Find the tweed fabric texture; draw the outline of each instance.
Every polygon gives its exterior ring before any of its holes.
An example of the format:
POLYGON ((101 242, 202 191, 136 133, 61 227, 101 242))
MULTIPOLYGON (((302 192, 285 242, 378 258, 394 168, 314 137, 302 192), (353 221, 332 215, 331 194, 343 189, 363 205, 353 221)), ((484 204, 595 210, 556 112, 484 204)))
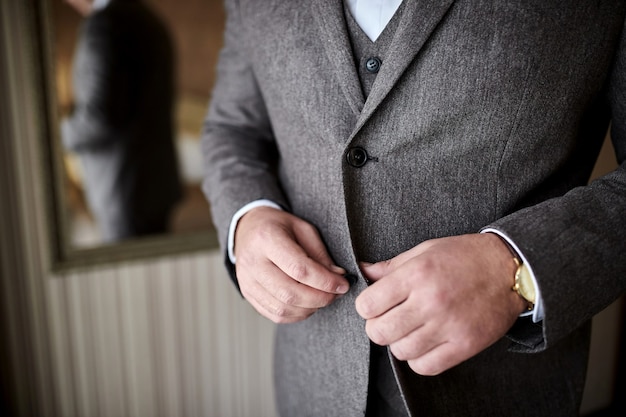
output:
POLYGON ((356 262, 386 260, 430 238, 477 232, 487 225, 506 232, 518 245, 532 265, 544 298, 546 319, 538 325, 521 318, 508 336, 473 358, 437 377, 419 377, 402 362, 392 361, 412 416, 574 416, 579 410, 587 360, 590 318, 626 289, 626 262, 621 254, 626 236, 626 166, 585 188, 611 117, 616 150, 622 164, 626 149, 623 116, 625 102, 622 31, 625 9, 622 1, 407 1, 371 92, 365 98, 354 61, 341 0, 323 2, 227 0, 228 20, 216 85, 205 128, 203 146, 207 176, 204 184, 223 246, 231 216, 246 203, 263 197, 275 201, 316 226, 336 263, 361 278, 348 293, 301 323, 278 326, 274 360, 278 407, 282 416, 363 416, 368 398, 369 342, 353 302, 365 286, 356 262), (344 155, 353 146, 365 148, 372 159, 360 168, 351 167, 344 155))

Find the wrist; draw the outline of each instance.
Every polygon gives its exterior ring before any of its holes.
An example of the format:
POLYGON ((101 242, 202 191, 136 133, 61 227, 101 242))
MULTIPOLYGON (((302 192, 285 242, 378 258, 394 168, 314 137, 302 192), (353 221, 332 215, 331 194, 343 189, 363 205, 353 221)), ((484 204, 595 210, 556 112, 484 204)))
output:
POLYGON ((251 211, 265 207, 283 211, 282 208, 277 204, 272 201, 264 199, 261 199, 250 202, 241 208, 233 215, 229 228, 227 242, 228 257, 232 264, 236 264, 236 257, 234 249, 236 234, 241 218, 243 217, 251 211))
POLYGON ((519 272, 520 266, 523 265, 521 259, 508 243, 498 235, 494 233, 487 232, 483 235, 488 235, 493 243, 492 247, 495 258, 499 260, 495 263, 498 265, 498 275, 501 279, 511 306, 517 315, 521 314, 529 310, 529 303, 515 288, 517 281, 516 276, 519 272))

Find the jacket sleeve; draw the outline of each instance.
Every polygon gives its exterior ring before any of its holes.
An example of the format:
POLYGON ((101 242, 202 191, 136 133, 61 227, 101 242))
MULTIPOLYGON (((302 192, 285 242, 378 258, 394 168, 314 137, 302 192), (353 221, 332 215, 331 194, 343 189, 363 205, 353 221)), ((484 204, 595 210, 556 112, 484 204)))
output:
POLYGON ((276 175, 276 167, 280 157, 274 141, 270 118, 251 63, 253 51, 246 48, 246 32, 236 0, 226 0, 227 17, 223 48, 220 54, 217 70, 217 78, 203 130, 202 143, 204 170, 203 190, 210 202, 213 220, 218 232, 219 241, 232 277, 234 278, 234 270, 227 257, 227 239, 229 224, 234 214, 247 203, 261 199, 268 199, 284 207, 288 207, 276 175))
POLYGON ((626 288, 626 36, 623 32, 615 57, 612 71, 608 81, 607 98, 611 111, 611 136, 619 166, 616 170, 594 181, 587 186, 575 188, 564 195, 514 213, 497 221, 489 226, 499 230, 511 238, 519 247, 532 266, 542 295, 545 311, 545 318, 541 326, 521 318, 508 335, 519 344, 513 350, 530 351, 539 351, 557 343, 560 339, 581 326, 623 294, 626 288))

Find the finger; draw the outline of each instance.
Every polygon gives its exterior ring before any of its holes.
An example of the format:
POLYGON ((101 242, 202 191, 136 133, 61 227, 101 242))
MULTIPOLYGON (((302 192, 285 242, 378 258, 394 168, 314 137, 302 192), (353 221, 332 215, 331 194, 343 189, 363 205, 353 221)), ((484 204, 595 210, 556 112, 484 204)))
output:
POLYGON ((422 315, 416 308, 409 306, 409 303, 403 302, 380 316, 367 320, 365 329, 368 336, 373 342, 379 345, 390 345, 406 337, 416 330, 421 328, 424 324, 424 320, 422 319, 422 315))
POLYGON ((301 245, 296 242, 285 239, 276 242, 275 250, 269 255, 269 259, 281 270, 293 279, 312 288, 329 293, 336 294, 345 294, 349 289, 349 284, 347 280, 343 278, 343 274, 331 271, 328 267, 310 257, 301 245))
POLYGON ((447 370, 461 363, 470 358, 474 354, 468 354, 466 350, 461 349, 453 343, 447 342, 439 345, 419 357, 407 361, 411 369, 418 374, 426 376, 433 376, 438 375, 447 370))
POLYGON ((367 288, 357 297, 355 304, 356 310, 361 317, 367 320, 380 316, 406 300, 410 292, 406 290, 397 276, 392 274, 381 280, 374 285, 367 288))
POLYGON ((271 263, 268 269, 257 272, 256 281, 270 294, 280 302, 287 305, 308 308, 320 308, 329 305, 337 296, 336 294, 323 291, 304 285, 288 276, 281 270, 271 263))
POLYGON ((324 292, 304 285, 294 280, 277 267, 270 261, 266 259, 251 265, 241 262, 236 265, 236 271, 240 287, 251 287, 253 283, 259 285, 274 298, 280 302, 287 305, 306 308, 320 308, 328 305, 336 298, 336 294, 324 292))
POLYGON ((325 245, 322 240, 317 229, 309 223, 305 222, 299 222, 294 228, 294 232, 296 240, 300 245, 304 251, 309 257, 330 269, 332 271, 340 275, 343 275, 347 272, 342 268, 334 264, 334 262, 330 256, 325 245))
POLYGON ((299 312, 291 312, 287 313, 283 310, 278 310, 278 314, 271 310, 266 306, 251 298, 247 298, 250 305, 262 316, 277 324, 283 324, 294 323, 305 320, 313 314, 314 314, 316 310, 310 310, 299 312))
POLYGON ((410 360, 418 358, 426 354, 446 342, 448 341, 440 332, 440 328, 428 323, 412 331, 404 337, 388 345, 392 353, 398 360, 410 360))
POLYGON ((242 293, 248 302, 263 316, 276 323, 291 323, 303 320, 307 318, 314 313, 317 309, 313 308, 304 308, 295 306, 291 306, 283 303, 274 297, 258 283, 253 280, 247 282, 246 285, 241 287, 242 293))
POLYGON ((325 249, 320 249, 323 245, 317 232, 312 225, 292 215, 273 209, 258 207, 247 213, 240 219, 235 238, 236 242, 235 248, 237 257, 237 263, 244 262, 252 266, 267 259, 292 278, 313 288, 333 294, 343 294, 349 290, 349 283, 343 278, 344 270, 337 267, 332 267, 332 262, 325 249))
POLYGON ((359 265, 364 276, 369 280, 374 282, 379 280, 395 271, 406 262, 422 253, 430 246, 432 241, 427 241, 407 251, 403 252, 388 260, 382 261, 376 263, 360 262, 359 265))
POLYGON ((359 264, 361 271, 363 275, 368 281, 375 282, 377 281, 386 275, 391 271, 390 265, 390 261, 380 261, 382 262, 374 263, 360 262, 359 264))

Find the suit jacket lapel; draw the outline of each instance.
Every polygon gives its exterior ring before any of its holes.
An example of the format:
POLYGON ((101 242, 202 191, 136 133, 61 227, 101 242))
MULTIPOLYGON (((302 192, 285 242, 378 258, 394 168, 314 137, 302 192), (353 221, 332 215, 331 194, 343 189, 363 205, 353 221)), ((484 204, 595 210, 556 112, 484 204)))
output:
POLYGON ((356 134, 391 90, 408 66, 414 59, 438 24, 448 11, 454 0, 437 1, 433 0, 403 0, 407 3, 403 5, 404 11, 399 22, 386 59, 382 66, 358 120, 352 136, 356 134))
POLYGON ((314 1, 310 2, 314 16, 320 32, 321 39, 330 63, 345 96, 352 110, 356 116, 360 115, 365 101, 356 69, 350 40, 347 31, 342 0, 328 0, 324 1, 314 1))
POLYGON ((389 49, 388 56, 383 64, 367 100, 365 100, 360 83, 345 20, 343 4, 342 0, 310 1, 313 14, 320 33, 320 38, 332 68, 351 109, 358 118, 352 137, 357 133, 391 90, 407 67, 414 59, 455 0, 405 0, 404 11, 389 49))

